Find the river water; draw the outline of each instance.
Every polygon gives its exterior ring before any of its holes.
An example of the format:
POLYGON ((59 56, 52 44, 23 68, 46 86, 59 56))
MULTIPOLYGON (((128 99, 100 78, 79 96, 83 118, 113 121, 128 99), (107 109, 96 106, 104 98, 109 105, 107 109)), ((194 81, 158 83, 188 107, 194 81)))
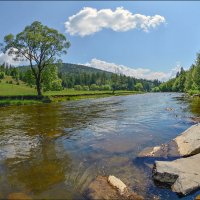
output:
MULTIPOLYGON (((0 109, 0 199, 6 199, 10 193, 20 192, 24 193, 35 199, 85 199, 85 191, 88 185, 95 176, 112 174, 119 178, 134 190, 140 194, 144 195, 146 199, 152 199, 152 195, 156 195, 164 200, 179 199, 179 197, 168 189, 161 188, 153 184, 151 177, 151 170, 147 165, 139 163, 136 158, 138 153, 145 147, 157 145, 168 141, 176 136, 189 127, 194 123, 191 118, 200 114, 200 100, 190 103, 181 100, 181 94, 173 93, 149 93, 136 95, 91 99, 50 104, 2 107, 0 109), (170 111, 165 108, 173 108, 170 111)), ((186 200, 191 199, 200 192, 195 193, 181 199, 186 200)))

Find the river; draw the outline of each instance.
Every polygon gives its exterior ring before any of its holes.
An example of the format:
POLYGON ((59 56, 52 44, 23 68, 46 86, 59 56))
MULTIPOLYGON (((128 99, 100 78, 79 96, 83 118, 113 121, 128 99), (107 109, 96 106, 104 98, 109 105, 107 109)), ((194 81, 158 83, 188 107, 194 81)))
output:
MULTIPOLYGON (((195 123, 190 118, 200 114, 200 101, 190 103, 179 98, 182 94, 174 93, 149 93, 144 94, 93 99, 48 104, 4 107, 0 107, 0 199, 5 199, 9 194, 17 192, 22 192, 28 195, 34 199, 85 199, 85 191, 88 185, 96 175, 107 175, 112 174, 119 178, 134 190, 145 197, 151 199, 152 195, 157 195, 163 200, 180 199, 177 195, 169 190, 158 187, 152 182, 150 170, 147 166, 137 162, 136 156, 145 147, 157 145, 168 141, 176 136, 195 123), (165 108, 173 108, 169 111, 165 108)), ((191 199, 200 192, 195 193, 181 199, 186 200, 191 199)))

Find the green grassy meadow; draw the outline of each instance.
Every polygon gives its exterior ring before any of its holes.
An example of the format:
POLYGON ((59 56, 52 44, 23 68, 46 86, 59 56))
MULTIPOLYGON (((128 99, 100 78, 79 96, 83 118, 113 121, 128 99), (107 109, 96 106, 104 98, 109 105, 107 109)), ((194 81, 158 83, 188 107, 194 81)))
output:
MULTIPOLYGON (((42 103, 43 101, 44 100, 25 99, 19 97, 28 96, 35 96, 37 95, 36 90, 34 87, 32 88, 28 86, 24 83, 20 81, 18 84, 12 77, 7 76, 5 79, 1 80, 0 85, 0 104, 1 106, 8 105, 20 105, 29 104, 42 103), (16 99, 11 99, 12 97, 16 97, 16 99)), ((44 97, 44 99, 49 100, 48 102, 55 102, 72 100, 76 100, 88 98, 95 98, 111 96, 116 95, 121 95, 136 94, 139 92, 135 91, 129 91, 119 90, 114 92, 114 95, 112 91, 84 91, 82 90, 80 91, 72 89, 64 89, 66 90, 58 91, 48 91, 43 93, 44 97)))

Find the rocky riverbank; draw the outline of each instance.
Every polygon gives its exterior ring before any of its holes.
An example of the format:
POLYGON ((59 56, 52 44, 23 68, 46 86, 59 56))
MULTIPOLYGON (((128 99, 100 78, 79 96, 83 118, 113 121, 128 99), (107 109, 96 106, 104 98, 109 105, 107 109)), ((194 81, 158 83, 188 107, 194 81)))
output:
POLYGON ((92 200, 100 200, 98 199, 107 200, 113 199, 130 200, 144 200, 144 198, 136 193, 134 192, 128 187, 119 179, 114 176, 111 176, 111 175, 107 177, 103 176, 97 176, 95 180, 92 181, 88 188, 87 194, 87 198, 91 199, 92 200))
POLYGON ((200 160, 200 123, 192 126, 181 134, 171 141, 165 144, 159 146, 147 148, 140 152, 138 156, 140 158, 155 158, 155 161, 152 173, 152 176, 155 181, 165 185, 170 186, 173 191, 179 194, 184 195, 188 194, 200 188, 200 170, 199 166, 200 160), (162 158, 173 160, 174 161, 157 161, 162 158))

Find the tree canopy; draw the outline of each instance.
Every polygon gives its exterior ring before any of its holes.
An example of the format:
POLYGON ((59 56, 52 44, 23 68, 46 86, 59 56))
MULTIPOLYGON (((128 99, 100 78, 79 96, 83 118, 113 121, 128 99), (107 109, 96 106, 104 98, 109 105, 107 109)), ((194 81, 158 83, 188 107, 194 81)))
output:
POLYGON ((162 83, 159 87, 160 91, 169 92, 173 91, 174 92, 187 92, 192 94, 195 93, 200 93, 200 53, 198 53, 197 56, 195 63, 191 65, 190 69, 188 71, 184 71, 184 70, 185 69, 181 68, 180 72, 178 72, 175 78, 169 80, 169 81, 162 83))
POLYGON ((10 34, 4 37, 5 46, 4 47, 4 52, 6 52, 10 55, 13 55, 15 60, 25 60, 29 62, 33 76, 34 76, 37 90, 38 96, 42 96, 42 84, 44 77, 45 71, 44 69, 52 64, 57 61, 61 54, 66 54, 67 50, 70 46, 69 42, 64 35, 60 33, 56 30, 43 25, 41 22, 35 21, 30 26, 26 26, 24 30, 16 35, 10 34))

